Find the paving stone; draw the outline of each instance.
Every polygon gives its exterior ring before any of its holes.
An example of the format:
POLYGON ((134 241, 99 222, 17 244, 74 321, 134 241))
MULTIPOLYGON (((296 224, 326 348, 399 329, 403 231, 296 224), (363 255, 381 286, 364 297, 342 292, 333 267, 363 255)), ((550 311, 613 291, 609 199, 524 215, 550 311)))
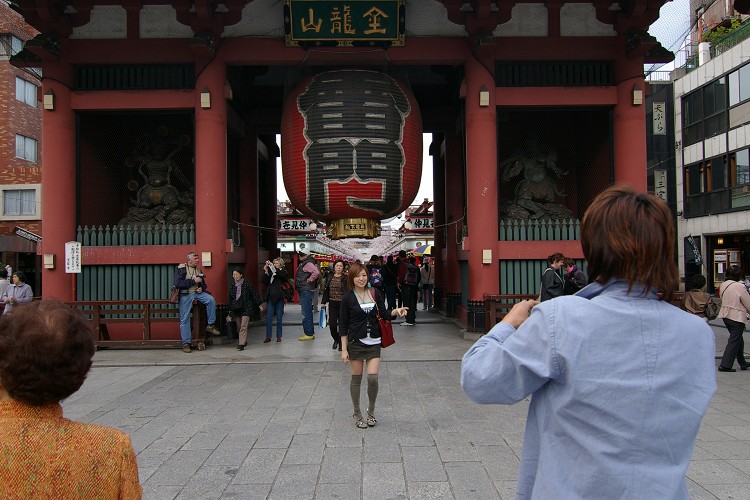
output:
POLYGON ((327 437, 327 433, 323 434, 296 434, 293 439, 288 449, 283 462, 284 465, 302 464, 315 464, 319 465, 322 461, 327 437))
POLYGON ((276 480, 272 487, 268 497, 269 500, 301 500, 313 498, 317 483, 320 465, 290 465, 281 467, 276 480))
POLYGON ((286 451, 285 449, 263 449, 253 448, 248 455, 233 478, 232 484, 272 484, 275 479, 286 451))
POLYGON ((408 481, 407 484, 408 498, 412 500, 453 500, 454 498, 448 482, 416 482, 408 481))
POLYGON ((495 488, 493 483, 480 463, 462 462, 457 462, 450 464, 446 464, 445 468, 454 493, 455 497, 461 499, 470 499, 485 500, 495 498, 499 498, 499 494, 495 488))
POLYGON ((419 482, 439 482, 447 480, 445 469, 442 461, 436 447, 415 447, 401 446, 402 452, 403 462, 407 480, 419 482))
POLYGON ((359 481, 355 483, 319 483, 316 488, 315 495, 315 499, 326 500, 334 500, 338 499, 345 500, 356 499, 361 498, 361 484, 359 481))
POLYGON ((403 468, 401 463, 372 463, 363 467, 363 477, 362 498, 377 500, 384 499, 408 499, 403 468))
POLYGON ((362 476, 362 467, 366 467, 368 464, 362 465, 362 452, 361 448, 354 448, 339 447, 335 448, 327 448, 323 459, 320 476, 320 483, 361 484, 362 476))

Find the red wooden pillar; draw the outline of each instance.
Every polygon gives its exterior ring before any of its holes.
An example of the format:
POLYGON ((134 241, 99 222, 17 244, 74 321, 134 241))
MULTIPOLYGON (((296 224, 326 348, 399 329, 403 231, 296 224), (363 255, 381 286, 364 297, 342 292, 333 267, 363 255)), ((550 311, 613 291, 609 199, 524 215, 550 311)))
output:
POLYGON ((226 102, 224 96, 225 74, 225 66, 223 61, 215 59, 202 71, 197 81, 195 94, 196 100, 195 123, 196 149, 195 153, 196 201, 195 207, 196 219, 196 248, 198 252, 211 252, 212 264, 210 268, 206 268, 209 286, 218 303, 226 302, 227 285, 228 281, 227 270, 227 124, 226 102), (201 107, 201 92, 210 92, 210 108, 201 107))
POLYGON ((443 283, 446 293, 456 293, 461 291, 461 279, 460 268, 458 264, 458 254, 460 238, 465 221, 461 220, 464 214, 464 177, 463 145, 460 138, 454 129, 446 130, 445 143, 445 201, 446 221, 447 225, 445 229, 446 238, 445 255, 445 269, 446 273, 443 283))
POLYGON ((258 175, 257 152, 257 138, 256 134, 248 130, 245 137, 240 146, 239 163, 239 212, 240 222, 248 225, 240 225, 239 229, 242 236, 242 244, 246 250, 246 275, 256 289, 259 290, 260 280, 259 251, 258 239, 258 175))
MULTIPOLYGON (((64 301, 75 300, 71 275, 65 273, 65 243, 76 239, 76 212, 77 196, 76 173, 76 127, 75 112, 71 109, 70 92, 67 86, 58 82, 70 82, 70 66, 64 62, 53 62, 49 61, 45 64, 42 90, 45 94, 51 90, 54 94, 54 110, 44 110, 42 124, 42 157, 45 163, 42 169, 42 203, 44 219, 42 253, 55 255, 55 269, 43 269, 44 297, 53 297, 64 301)), ((78 193, 78 196, 86 196, 86 193, 78 193)))
POLYGON ((614 140, 614 183, 625 183, 640 191, 646 192, 647 188, 647 171, 645 95, 645 86, 643 76, 643 63, 642 58, 630 58, 624 56, 624 47, 621 51, 622 55, 616 60, 615 81, 619 82, 617 86, 617 95, 618 101, 614 109, 614 122, 613 126, 614 140), (634 90, 640 90, 642 98, 642 104, 634 104, 634 90))
POLYGON ((484 293, 497 294, 499 289, 499 262, 497 256, 498 201, 497 192, 497 134, 494 77, 487 70, 492 64, 483 65, 474 58, 469 58, 466 63, 466 95, 465 99, 466 121, 466 158, 468 241, 469 258, 468 265, 469 300, 482 300, 484 293), (480 107, 480 94, 483 90, 489 92, 489 105, 480 107), (491 254, 490 263, 483 265, 483 254, 486 250, 491 254))
POLYGON ((434 203, 433 207, 434 221, 434 226, 433 263, 435 271, 434 282, 434 288, 439 288, 445 291, 445 277, 447 264, 443 257, 443 252, 445 247, 444 240, 445 231, 448 229, 445 225, 446 221, 445 192, 445 158, 441 155, 441 150, 444 143, 444 134, 432 134, 433 141, 429 148, 429 152, 432 158, 433 170, 433 183, 434 203))

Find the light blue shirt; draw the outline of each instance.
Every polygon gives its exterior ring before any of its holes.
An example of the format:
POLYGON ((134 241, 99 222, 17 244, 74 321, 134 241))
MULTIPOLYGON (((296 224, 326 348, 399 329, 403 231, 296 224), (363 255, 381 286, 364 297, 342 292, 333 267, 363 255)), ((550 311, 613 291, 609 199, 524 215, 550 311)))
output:
POLYGON ((627 294, 627 284, 615 281, 605 285, 591 284, 573 296, 558 297, 534 307, 530 316, 517 331, 510 324, 500 323, 473 345, 463 358, 461 385, 466 394, 477 403, 513 404, 531 395, 517 487, 517 499, 688 499, 685 476, 702 418, 716 389, 715 341, 712 330, 702 319, 659 300, 654 293, 639 297, 640 287, 627 294))

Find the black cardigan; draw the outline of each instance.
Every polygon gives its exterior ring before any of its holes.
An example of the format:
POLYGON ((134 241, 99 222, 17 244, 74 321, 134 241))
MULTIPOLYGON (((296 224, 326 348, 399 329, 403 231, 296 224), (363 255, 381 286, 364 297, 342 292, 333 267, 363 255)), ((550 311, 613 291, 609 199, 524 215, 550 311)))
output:
POLYGON ((381 335, 377 318, 377 311, 380 311, 381 318, 388 320, 392 320, 392 309, 386 309, 382 296, 377 289, 372 288, 368 290, 374 290, 376 307, 366 314, 361 308, 354 291, 350 289, 342 298, 339 317, 339 332, 342 337, 347 336, 350 344, 362 338, 366 338, 369 330, 371 338, 380 338, 381 335))

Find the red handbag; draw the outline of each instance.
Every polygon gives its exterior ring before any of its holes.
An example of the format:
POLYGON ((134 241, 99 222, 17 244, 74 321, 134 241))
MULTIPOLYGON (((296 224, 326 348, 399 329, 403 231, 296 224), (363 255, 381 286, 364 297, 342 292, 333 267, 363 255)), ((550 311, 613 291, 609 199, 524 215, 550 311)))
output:
POLYGON ((391 321, 383 319, 380 314, 379 309, 377 306, 377 301, 373 290, 371 287, 370 293, 375 303, 376 312, 380 330, 381 334, 381 347, 386 348, 395 343, 392 325, 391 321))

